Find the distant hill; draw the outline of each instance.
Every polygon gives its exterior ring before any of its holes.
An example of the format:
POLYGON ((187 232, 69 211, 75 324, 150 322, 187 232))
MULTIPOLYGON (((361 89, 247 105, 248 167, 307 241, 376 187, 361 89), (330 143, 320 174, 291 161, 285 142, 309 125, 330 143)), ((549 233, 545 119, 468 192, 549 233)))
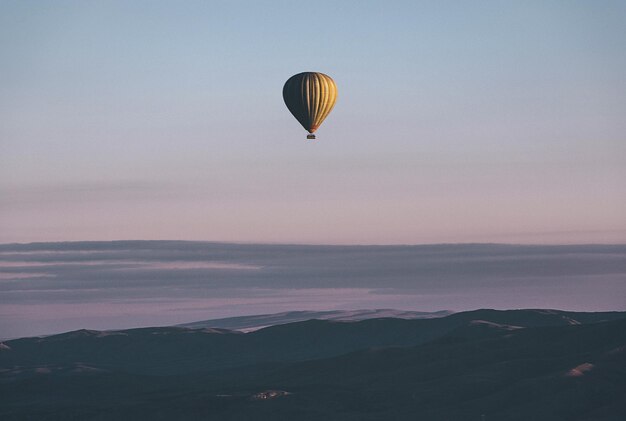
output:
POLYGON ((434 312, 428 312, 408 311, 388 309, 364 309, 362 310, 307 311, 294 311, 278 313, 215 319, 187 323, 176 325, 181 327, 198 328, 214 327, 248 332, 271 326, 315 319, 320 320, 347 321, 356 321, 377 318, 423 319, 428 318, 443 317, 451 314, 453 312, 445 310, 434 312))
POLYGON ((194 329, 179 327, 149 328, 105 332, 83 330, 42 338, 26 338, 8 341, 0 344, 0 420, 43 419, 151 420, 156 419, 282 420, 530 420, 624 420, 626 412, 626 312, 579 313, 550 310, 477 310, 436 318, 411 320, 390 318, 346 322, 315 320, 273 326, 246 334, 223 329, 194 329))

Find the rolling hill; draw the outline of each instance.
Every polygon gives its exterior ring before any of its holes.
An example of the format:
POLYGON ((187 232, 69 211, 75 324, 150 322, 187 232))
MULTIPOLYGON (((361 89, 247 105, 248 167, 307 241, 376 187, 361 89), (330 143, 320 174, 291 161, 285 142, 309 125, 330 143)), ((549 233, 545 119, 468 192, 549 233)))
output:
POLYGON ((548 310, 476 310, 438 318, 409 320, 392 318, 345 322, 313 320, 274 326, 246 334, 222 329, 167 327, 102 332, 82 330, 43 338, 25 338, 4 342, 0 349, 0 417, 6 419, 215 419, 233 420, 284 419, 375 420, 379 419, 478 420, 619 420, 626 414, 623 402, 626 395, 626 312, 577 313, 548 310))

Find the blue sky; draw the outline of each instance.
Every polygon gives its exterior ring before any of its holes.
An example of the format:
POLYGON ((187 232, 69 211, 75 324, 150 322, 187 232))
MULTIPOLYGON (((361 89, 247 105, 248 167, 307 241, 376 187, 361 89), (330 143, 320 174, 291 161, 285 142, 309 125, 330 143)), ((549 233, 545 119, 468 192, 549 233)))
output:
POLYGON ((181 239, 231 241, 322 243, 526 242, 531 243, 626 242, 626 47, 626 4, 617 1, 433 2, 157 1, 2 1, 0 11, 0 242, 135 239, 181 239), (305 132, 284 107, 280 92, 287 77, 302 71, 321 71, 335 78, 339 92, 338 104, 318 132, 318 142, 305 142, 305 132))

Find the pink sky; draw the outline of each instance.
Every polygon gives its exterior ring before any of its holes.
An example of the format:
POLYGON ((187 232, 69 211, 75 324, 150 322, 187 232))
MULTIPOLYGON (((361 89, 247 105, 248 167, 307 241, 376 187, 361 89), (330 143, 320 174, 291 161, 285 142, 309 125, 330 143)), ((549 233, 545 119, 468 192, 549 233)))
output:
POLYGON ((342 6, 329 2, 323 31, 308 39, 305 50, 299 37, 303 13, 318 14, 319 4, 284 4, 271 10, 262 3, 212 2, 159 3, 70 1, 40 9, 20 1, 0 4, 0 62, 4 63, 0 92, 0 242, 136 239, 180 239, 219 241, 365 244, 467 242, 579 243, 626 243, 626 48, 626 9, 621 2, 522 2, 497 8, 482 4, 401 2, 392 7, 357 3, 342 6), (312 143, 281 101, 282 84, 292 75, 309 69, 332 75, 339 89, 337 104, 312 143))

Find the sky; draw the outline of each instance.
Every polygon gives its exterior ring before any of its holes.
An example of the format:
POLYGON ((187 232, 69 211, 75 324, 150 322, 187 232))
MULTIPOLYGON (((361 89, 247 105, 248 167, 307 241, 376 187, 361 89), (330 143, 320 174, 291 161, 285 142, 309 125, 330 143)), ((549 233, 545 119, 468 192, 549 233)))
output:
POLYGON ((352 244, 407 244, 463 242, 534 243, 626 243, 626 4, 622 1, 313 1, 55 1, 1 0, 0 13, 0 243, 43 241, 143 239, 200 240, 238 242, 352 244), (338 87, 338 102, 312 143, 281 101, 282 85, 292 74, 316 70, 332 76, 338 87))
POLYGON ((162 326, 224 317, 273 313, 296 310, 346 310, 384 308, 419 311, 533 308, 543 308, 576 311, 626 311, 626 245, 572 245, 550 246, 525 245, 462 244, 407 246, 362 246, 268 245, 172 241, 112 242, 68 242, 0 245, 0 339, 55 333, 83 328, 103 330, 147 326, 162 326))

